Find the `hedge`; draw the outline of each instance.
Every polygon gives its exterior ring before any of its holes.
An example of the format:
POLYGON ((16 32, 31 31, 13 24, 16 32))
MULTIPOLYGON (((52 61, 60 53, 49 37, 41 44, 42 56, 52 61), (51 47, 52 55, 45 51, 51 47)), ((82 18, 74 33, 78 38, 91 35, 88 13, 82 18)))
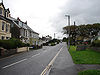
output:
POLYGON ((14 49, 18 47, 30 46, 29 45, 29 44, 22 43, 19 39, 16 39, 12 38, 14 39, 4 40, 0 40, 0 47, 2 47, 6 49, 14 49))
POLYGON ((100 47, 100 40, 97 40, 93 41, 91 46, 98 47, 100 47))

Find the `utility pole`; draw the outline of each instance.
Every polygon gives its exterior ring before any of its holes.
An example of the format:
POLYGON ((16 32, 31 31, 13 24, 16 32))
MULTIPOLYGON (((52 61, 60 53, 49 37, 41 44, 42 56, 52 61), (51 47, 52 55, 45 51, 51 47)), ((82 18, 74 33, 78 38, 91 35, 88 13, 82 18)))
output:
POLYGON ((69 25, 68 34, 69 34, 68 41, 68 50, 70 47, 70 15, 66 15, 64 16, 68 17, 68 27, 69 25))
POLYGON ((75 28, 76 24, 74 20, 74 32, 73 41, 75 46, 75 44, 76 40, 75 42, 76 38, 76 26, 75 28))
POLYGON ((55 32, 54 34, 54 40, 55 38, 55 32))

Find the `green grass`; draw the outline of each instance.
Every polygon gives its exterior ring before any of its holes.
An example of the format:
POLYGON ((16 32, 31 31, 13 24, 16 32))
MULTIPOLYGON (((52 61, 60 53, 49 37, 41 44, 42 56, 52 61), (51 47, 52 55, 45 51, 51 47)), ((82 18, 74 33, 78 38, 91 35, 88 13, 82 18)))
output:
POLYGON ((70 46, 70 47, 69 51, 75 64, 100 64, 100 52, 96 52, 91 50, 77 51, 76 50, 76 46, 70 46))
POLYGON ((100 75, 100 70, 85 70, 87 71, 82 71, 77 74, 79 75, 100 75))

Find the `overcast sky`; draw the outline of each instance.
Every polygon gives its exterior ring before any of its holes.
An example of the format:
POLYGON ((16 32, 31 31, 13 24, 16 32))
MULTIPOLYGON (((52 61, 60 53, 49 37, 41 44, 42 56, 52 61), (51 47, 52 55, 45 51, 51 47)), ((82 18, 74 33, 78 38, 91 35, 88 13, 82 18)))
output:
POLYGON ((62 37, 62 28, 67 25, 67 17, 66 19, 65 14, 69 14, 71 17, 71 23, 72 25, 75 20, 77 25, 81 24, 96 23, 100 23, 100 0, 4 0, 4 4, 6 8, 9 8, 11 12, 11 16, 15 18, 19 17, 22 21, 26 21, 27 20, 29 26, 35 31, 41 34, 40 35, 40 36, 44 35, 48 35, 48 34, 52 36, 53 36, 55 32, 56 33, 56 37, 62 37))

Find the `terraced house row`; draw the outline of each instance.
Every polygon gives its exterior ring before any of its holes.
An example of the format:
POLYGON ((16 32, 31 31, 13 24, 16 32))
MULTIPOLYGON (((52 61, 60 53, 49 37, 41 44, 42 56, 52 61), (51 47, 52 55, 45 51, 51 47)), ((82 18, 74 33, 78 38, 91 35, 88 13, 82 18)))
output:
POLYGON ((0 39, 2 40, 6 40, 11 38, 15 38, 19 39, 23 42, 25 43, 29 43, 31 45, 38 45, 40 43, 39 38, 39 34, 31 29, 27 24, 27 20, 26 22, 21 21, 19 18, 15 19, 16 18, 11 17, 9 8, 7 9, 5 9, 4 5, 1 1, 0 6, 0 39))

